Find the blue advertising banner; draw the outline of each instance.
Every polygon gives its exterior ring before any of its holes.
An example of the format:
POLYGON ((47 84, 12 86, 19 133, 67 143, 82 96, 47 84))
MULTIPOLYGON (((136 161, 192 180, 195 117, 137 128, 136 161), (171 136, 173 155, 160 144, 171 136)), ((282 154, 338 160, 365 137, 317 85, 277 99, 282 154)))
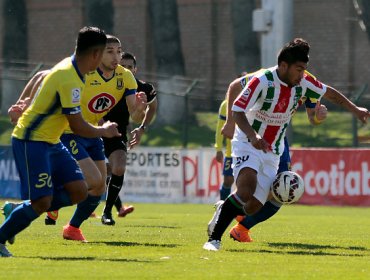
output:
POLYGON ((13 156, 12 147, 10 146, 0 146, 0 198, 11 198, 20 199, 20 183, 18 174, 17 170, 13 156))

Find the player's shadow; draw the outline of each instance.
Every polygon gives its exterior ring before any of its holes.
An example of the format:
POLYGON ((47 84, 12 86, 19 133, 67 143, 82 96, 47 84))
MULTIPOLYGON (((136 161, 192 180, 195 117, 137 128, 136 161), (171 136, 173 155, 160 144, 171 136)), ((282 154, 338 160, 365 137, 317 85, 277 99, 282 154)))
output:
POLYGON ((141 228, 156 228, 173 229, 177 229, 181 228, 177 226, 173 226, 159 225, 127 225, 124 227, 131 227, 136 228, 134 227, 141 228))
POLYGON ((347 246, 324 245, 313 244, 297 243, 283 243, 285 242, 271 243, 271 242, 266 244, 272 248, 276 248, 276 250, 272 249, 271 250, 267 249, 254 250, 242 249, 231 249, 226 251, 235 252, 253 252, 262 253, 281 254, 304 255, 309 255, 332 256, 354 256, 361 257, 365 256, 367 251, 370 251, 366 247, 356 246, 347 246), (335 252, 330 252, 330 250, 339 250, 344 250, 348 251, 339 253, 335 252))
POLYGON ((104 244, 110 246, 123 246, 128 247, 135 246, 154 247, 173 248, 175 248, 179 246, 178 244, 166 244, 150 243, 146 242, 144 243, 134 242, 116 241, 98 241, 96 242, 89 242, 89 244, 104 244))
POLYGON ((47 256, 31 256, 33 257, 25 256, 21 256, 19 257, 26 258, 35 258, 43 260, 62 261, 102 261, 123 262, 130 262, 145 263, 149 263, 156 262, 153 260, 131 259, 129 258, 110 258, 90 257, 84 257, 64 256, 57 256, 53 257, 47 256))

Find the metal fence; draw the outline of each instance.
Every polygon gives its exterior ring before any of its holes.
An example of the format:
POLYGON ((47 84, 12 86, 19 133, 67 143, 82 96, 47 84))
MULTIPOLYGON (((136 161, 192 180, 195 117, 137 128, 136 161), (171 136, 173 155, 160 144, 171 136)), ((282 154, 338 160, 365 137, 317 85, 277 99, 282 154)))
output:
MULTIPOLYGON (((210 89, 209 82, 204 79, 200 78, 195 79, 179 76, 159 75, 154 73, 140 72, 138 78, 152 83, 155 87, 158 93, 159 106, 158 112, 154 126, 160 126, 168 124, 181 127, 181 134, 182 144, 185 148, 189 140, 189 129, 193 126, 197 126, 198 124, 195 118, 195 112, 212 112, 217 113, 220 104, 225 97, 225 94, 228 87, 228 82, 219 82, 210 89)), ((39 70, 50 68, 51 65, 40 63, 30 63, 18 62, 6 63, 0 60, 0 90, 1 114, 5 115, 9 106, 15 102, 18 98, 28 80, 39 70)), ((342 85, 338 84, 333 86, 342 92, 355 103, 364 107, 370 108, 370 96, 367 85, 342 85)), ((370 137, 362 136, 358 136, 357 120, 353 119, 352 127, 353 139, 353 146, 370 146, 370 137)), ((340 109, 338 106, 334 106, 326 102, 326 104, 331 112, 340 109)))

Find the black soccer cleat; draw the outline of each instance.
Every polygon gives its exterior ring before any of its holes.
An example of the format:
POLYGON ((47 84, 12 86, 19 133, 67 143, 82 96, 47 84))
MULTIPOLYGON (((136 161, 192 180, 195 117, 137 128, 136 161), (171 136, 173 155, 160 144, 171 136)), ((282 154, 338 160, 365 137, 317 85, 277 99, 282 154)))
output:
POLYGON ((102 218, 101 216, 101 221, 103 225, 108 225, 112 226, 115 225, 115 221, 113 220, 112 215, 111 213, 103 213, 102 218))
POLYGON ((45 225, 56 225, 56 220, 53 219, 48 216, 46 216, 45 221, 45 225))

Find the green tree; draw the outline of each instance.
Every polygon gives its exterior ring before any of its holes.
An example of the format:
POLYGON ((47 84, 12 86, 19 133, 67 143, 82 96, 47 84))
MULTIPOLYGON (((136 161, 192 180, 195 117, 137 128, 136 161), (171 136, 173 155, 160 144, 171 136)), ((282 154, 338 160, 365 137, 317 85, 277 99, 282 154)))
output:
POLYGON ((184 61, 181 46, 177 5, 176 0, 148 0, 149 16, 151 24, 151 32, 153 37, 154 53, 158 72, 163 74, 180 75, 185 75, 184 61))
POLYGON ((106 31, 107 33, 112 34, 114 29, 114 9, 112 0, 85 0, 85 8, 86 24, 90 26, 95 26, 100 28, 106 31))

